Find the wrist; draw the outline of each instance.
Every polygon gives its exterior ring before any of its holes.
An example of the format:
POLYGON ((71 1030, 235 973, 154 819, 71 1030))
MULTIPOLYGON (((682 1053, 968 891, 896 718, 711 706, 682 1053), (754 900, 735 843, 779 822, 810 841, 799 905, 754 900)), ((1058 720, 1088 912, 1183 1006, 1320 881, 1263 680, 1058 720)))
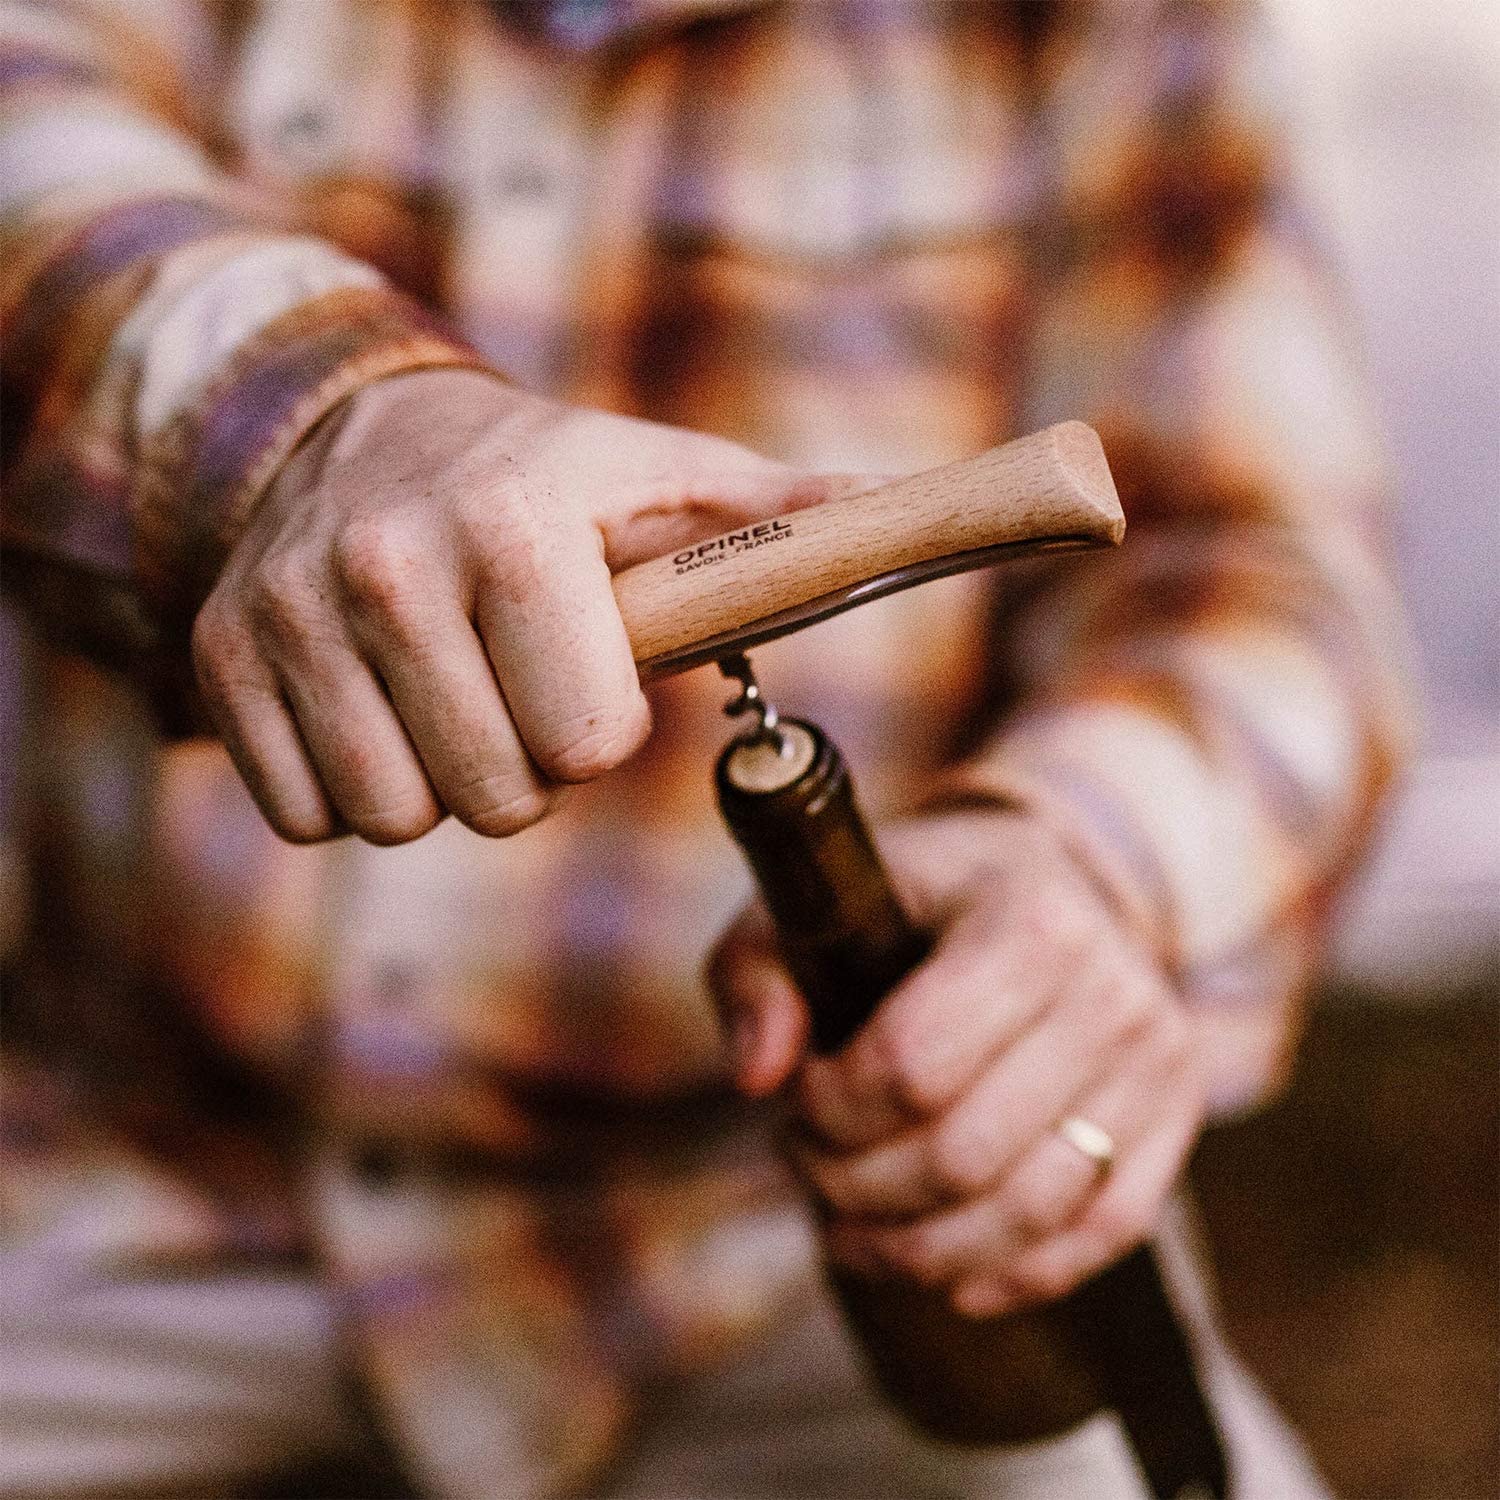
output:
POLYGON ((349 424, 351 437, 395 458, 404 473, 422 468, 442 472, 463 465, 468 456, 482 450, 487 468, 474 477, 480 483, 494 480, 504 461, 519 456, 527 434, 556 417, 561 404, 520 387, 489 366, 452 365, 402 370, 368 384, 353 396, 349 424))
POLYGON ((246 508, 245 521, 263 507, 295 504, 330 462, 369 462, 379 469, 412 475, 430 475, 449 465, 482 436, 509 422, 519 426, 535 418, 537 408, 551 404, 512 385, 499 373, 486 368, 436 366, 399 370, 359 386, 323 415, 288 456, 264 491, 246 508))
POLYGON ((1065 865, 1087 885, 1124 931, 1158 959, 1164 958, 1160 921, 1135 880, 1110 855, 1109 846, 1095 836, 1086 818, 1068 802, 1052 795, 1048 789, 1018 777, 997 778, 968 774, 961 766, 916 806, 914 815, 928 822, 945 821, 968 825, 969 838, 988 843, 997 853, 1000 841, 1014 848, 1018 838, 1034 853, 1065 865))
POLYGON ((358 393, 399 375, 439 366, 484 370, 480 355, 444 331, 426 310, 384 287, 335 291, 283 314, 247 342, 197 400, 152 441, 142 458, 135 522, 143 592, 158 616, 169 622, 191 619, 251 514, 310 435, 358 393))

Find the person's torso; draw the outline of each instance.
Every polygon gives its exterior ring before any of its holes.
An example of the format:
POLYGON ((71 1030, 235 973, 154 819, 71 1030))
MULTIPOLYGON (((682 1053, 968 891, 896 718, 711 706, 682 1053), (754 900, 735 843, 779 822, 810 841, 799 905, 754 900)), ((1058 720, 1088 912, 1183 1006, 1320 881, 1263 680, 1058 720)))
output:
MULTIPOLYGON (((642 32, 601 50, 571 51, 478 5, 431 7, 303 0, 258 6, 241 36, 224 95, 230 150, 241 172, 299 200, 312 224, 442 306, 485 355, 533 389, 725 435, 808 469, 894 474, 965 456, 1011 435, 1028 306, 1028 247, 1043 150, 1026 104, 1028 43, 1006 6, 888 6, 879 25, 845 4, 751 6, 642 32)), ((329 1018, 347 1108, 371 1129, 435 1131, 499 1149, 517 1132, 516 1099, 694 1094, 717 1079, 721 1043, 698 974, 706 947, 749 888, 711 806, 711 765, 726 735, 724 683, 706 669, 653 690, 656 731, 642 755, 598 785, 570 793, 560 814, 517 839, 489 843, 451 824, 407 849, 283 847, 266 831, 218 751, 196 746, 166 756, 157 801, 156 907, 171 975, 239 1049, 273 1063, 303 1052, 298 1028, 309 1014, 329 1018)), ((757 653, 764 685, 786 709, 818 718, 842 745, 874 810, 902 802, 942 760, 983 678, 989 580, 982 575, 927 587, 848 615, 757 653)))

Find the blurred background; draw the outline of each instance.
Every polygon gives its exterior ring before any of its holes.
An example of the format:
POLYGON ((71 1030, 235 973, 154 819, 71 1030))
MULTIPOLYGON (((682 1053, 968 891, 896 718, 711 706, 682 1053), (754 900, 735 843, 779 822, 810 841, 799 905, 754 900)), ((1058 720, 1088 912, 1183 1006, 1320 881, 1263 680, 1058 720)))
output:
POLYGON ((1488 0, 1267 0, 1293 79, 1301 175, 1321 221, 1332 230, 1361 329, 1400 494, 1393 529, 1395 561, 1417 647, 1428 717, 1423 755, 1388 815, 1369 869, 1342 911, 1333 966, 1292 1092, 1268 1115, 1214 1132, 1194 1166, 1238 1343, 1303 1430, 1340 1493, 1360 1497, 1489 1497, 1500 1482, 1500 1317, 1496 1002, 1500 989, 1500 208, 1500 7, 1488 0))
POLYGON ((1265 0, 1284 33, 1296 90, 1302 175, 1323 223, 1333 232, 1358 314, 1400 492, 1394 534, 1397 568, 1418 646, 1428 712, 1426 754, 1386 830, 1379 857, 1345 915, 1338 968, 1348 980, 1380 990, 1461 986, 1494 969, 1500 930, 1500 611, 1495 587, 1500 558, 1500 9, 1490 0, 1339 0, 1265 0))
MULTIPOLYGON (((1334 957, 1294 1089, 1267 1114, 1213 1131, 1193 1167, 1233 1332, 1246 1357, 1302 1430, 1339 1493, 1365 1500, 1463 1500, 1496 1494, 1500 1478, 1500 1109, 1497 993, 1500 989, 1500 158, 1500 2, 1482 0, 1262 0, 1283 37, 1298 123, 1299 168, 1317 218, 1330 229, 1359 325, 1398 486, 1392 541, 1420 666, 1428 715, 1422 756, 1388 814, 1369 867, 1340 914, 1334 957)), ((8 724, 0 723, 0 780, 13 772, 8 724)))

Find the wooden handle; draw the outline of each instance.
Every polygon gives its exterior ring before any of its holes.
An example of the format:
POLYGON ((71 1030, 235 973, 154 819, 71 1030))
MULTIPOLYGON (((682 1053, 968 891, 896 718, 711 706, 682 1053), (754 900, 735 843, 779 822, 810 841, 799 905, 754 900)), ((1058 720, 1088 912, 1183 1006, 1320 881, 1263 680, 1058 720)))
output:
POLYGON ((1013 548, 1019 551, 1118 544, 1125 522, 1097 433, 1083 423, 1070 420, 968 459, 730 532, 624 570, 614 578, 615 594, 639 665, 668 670, 694 664, 693 650, 711 643, 733 650, 735 635, 761 640, 785 630, 756 628, 777 617, 791 630, 859 601, 843 597, 848 591, 902 570, 954 560, 952 570, 993 560, 986 549, 1013 548))

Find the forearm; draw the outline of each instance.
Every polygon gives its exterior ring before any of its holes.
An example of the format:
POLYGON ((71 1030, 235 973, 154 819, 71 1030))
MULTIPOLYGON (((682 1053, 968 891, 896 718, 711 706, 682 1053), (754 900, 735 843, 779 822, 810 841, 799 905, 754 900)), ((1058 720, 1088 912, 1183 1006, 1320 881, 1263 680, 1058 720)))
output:
MULTIPOLYGON (((1353 644, 1347 616, 1291 570, 1267 567, 1256 587, 1293 590, 1302 582, 1312 596, 1301 620, 1235 611, 1215 627, 1155 636, 1125 632, 1054 691, 1032 695, 1015 718, 952 774, 946 790, 1000 797, 1029 809, 1061 834, 1164 960, 1216 1040, 1228 1075, 1215 1081, 1216 1100, 1227 1107, 1279 1078, 1297 1031, 1297 1006, 1315 954, 1323 916, 1407 750, 1394 669, 1366 643, 1353 644)), ((1125 614, 1152 614, 1157 596, 1122 585, 1114 601, 1125 614)), ((1212 568, 1194 572, 1192 587, 1213 598, 1212 582, 1230 582, 1212 568)))
POLYGON ((180 75, 159 37, 134 38, 129 49, 72 10, 0 8, 5 67, 0 92, 0 193, 4 209, 0 311, 4 321, 6 538, 11 579, 69 642, 128 665, 183 631, 244 515, 300 439, 340 400, 372 379, 427 365, 479 363, 474 355, 367 266, 296 230, 291 214, 220 172, 186 127, 191 107, 172 91, 180 75))
POLYGON ((1204 363, 1169 386, 1094 386, 1089 372, 1054 387, 1073 410, 1096 416, 1117 474, 1130 523, 1121 553, 1093 564, 1063 569, 1009 613, 997 632, 1019 704, 950 777, 944 794, 987 795, 1025 805, 1063 834, 1170 968, 1225 1061, 1214 1090, 1227 1107, 1278 1078, 1297 1032, 1298 1002, 1315 956, 1322 918, 1408 749, 1409 717, 1399 620, 1379 556, 1382 481, 1375 447, 1361 429, 1333 336, 1310 352, 1275 347, 1275 322, 1313 316, 1296 275, 1249 261, 1221 296, 1206 298, 1176 332, 1204 363), (1298 404, 1258 387, 1252 363, 1306 383, 1298 404))

